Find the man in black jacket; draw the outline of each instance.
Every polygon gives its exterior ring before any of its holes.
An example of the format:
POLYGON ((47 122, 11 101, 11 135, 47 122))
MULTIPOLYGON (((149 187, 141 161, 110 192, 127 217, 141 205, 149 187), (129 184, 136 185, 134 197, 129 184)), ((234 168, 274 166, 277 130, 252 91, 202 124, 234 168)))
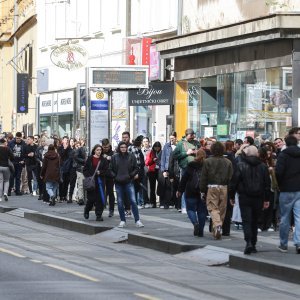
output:
POLYGON ((295 226, 295 231, 293 237, 296 248, 296 253, 300 255, 300 149, 297 144, 298 144, 297 138, 293 135, 290 135, 285 138, 285 141, 287 148, 281 152, 278 158, 275 171, 280 191, 279 201, 281 218, 280 227, 280 244, 277 248, 282 252, 287 252, 288 246, 288 239, 290 227, 291 214, 293 211, 295 226))
POLYGON ((14 157, 14 161, 13 161, 15 172, 11 176, 10 180, 10 184, 8 194, 9 196, 11 193, 11 191, 14 185, 14 180, 15 182, 15 193, 17 196, 22 195, 21 190, 20 192, 21 180, 21 175, 24 165, 24 151, 25 143, 22 139, 22 135, 21 132, 17 132, 15 138, 9 143, 9 147, 13 153, 14 157))
POLYGON ((118 146, 117 153, 112 156, 111 162, 109 168, 111 172, 112 177, 114 178, 117 196, 118 208, 121 221, 118 227, 122 228, 126 226, 125 212, 124 207, 124 198, 125 194, 130 201, 135 221, 137 227, 145 227, 142 223, 139 218, 139 214, 138 209, 136 202, 135 192, 133 182, 133 180, 138 178, 138 174, 139 170, 135 156, 127 151, 127 146, 125 142, 120 142, 118 146))
POLYGON ((229 189, 230 200, 232 205, 234 204, 235 194, 237 191, 239 195, 239 202, 244 233, 244 238, 246 242, 246 247, 244 251, 244 254, 256 253, 257 234, 258 226, 258 217, 263 206, 265 209, 269 207, 270 185, 271 184, 268 170, 265 164, 264 165, 258 157, 258 149, 252 145, 245 148, 244 149, 241 155, 241 161, 237 164, 229 189))

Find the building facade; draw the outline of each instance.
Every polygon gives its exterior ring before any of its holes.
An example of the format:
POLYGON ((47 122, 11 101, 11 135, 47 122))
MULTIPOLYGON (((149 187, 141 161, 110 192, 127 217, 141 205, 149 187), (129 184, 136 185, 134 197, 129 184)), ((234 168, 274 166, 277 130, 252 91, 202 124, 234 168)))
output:
POLYGON ((298 102, 300 97, 298 84, 300 75, 299 62, 299 13, 300 5, 299 1, 231 1, 226 1, 227 6, 223 8, 221 1, 202 1, 201 5, 197 6, 197 1, 183 2, 182 25, 182 36, 157 41, 157 48, 163 60, 174 60, 174 79, 176 83, 175 118, 175 127, 179 134, 183 134, 185 128, 190 127, 194 129, 199 137, 209 137, 214 136, 221 140, 243 138, 248 135, 258 139, 268 139, 284 136, 289 128, 299 123, 298 110, 298 102))

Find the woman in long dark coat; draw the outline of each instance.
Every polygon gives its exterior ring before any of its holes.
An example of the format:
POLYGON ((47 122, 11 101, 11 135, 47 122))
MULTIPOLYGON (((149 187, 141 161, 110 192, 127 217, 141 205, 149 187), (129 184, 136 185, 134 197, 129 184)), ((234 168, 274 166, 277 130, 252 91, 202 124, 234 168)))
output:
POLYGON ((96 221, 103 221, 102 213, 103 213, 105 202, 105 177, 107 174, 108 168, 108 164, 107 160, 103 156, 103 149, 101 145, 97 144, 93 148, 91 154, 88 158, 84 166, 83 173, 84 176, 87 177, 93 176, 94 172, 97 169, 94 179, 95 179, 95 189, 92 191, 87 191, 87 202, 84 211, 84 218, 87 219, 89 218, 89 213, 92 209, 95 204, 96 221), (97 166, 99 162, 98 169, 97 166))

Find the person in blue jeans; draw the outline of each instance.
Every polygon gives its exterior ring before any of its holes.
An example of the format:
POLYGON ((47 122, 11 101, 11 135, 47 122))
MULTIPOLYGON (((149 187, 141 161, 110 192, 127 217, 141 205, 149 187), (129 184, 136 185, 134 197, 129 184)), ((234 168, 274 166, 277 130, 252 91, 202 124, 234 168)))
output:
POLYGON ((286 149, 282 150, 278 157, 276 165, 275 172, 279 187, 280 193, 279 199, 280 213, 280 244, 277 248, 282 252, 288 252, 288 240, 291 223, 291 213, 294 216, 295 230, 293 237, 294 243, 296 247, 296 253, 300 255, 300 150, 296 135, 300 136, 300 128, 296 128, 295 134, 285 137, 286 149))
POLYGON ((202 150, 198 150, 194 161, 188 163, 187 167, 181 178, 179 186, 177 193, 177 197, 180 197, 183 192, 185 192, 185 197, 187 213, 190 220, 194 226, 194 236, 203 237, 205 222, 207 214, 207 209, 204 201, 202 200, 200 192, 200 181, 201 173, 203 162, 206 157, 206 153, 202 150))
POLYGON ((136 199, 134 186, 133 182, 138 179, 139 167, 138 169, 136 158, 134 154, 128 152, 128 148, 125 142, 120 142, 117 149, 117 153, 112 156, 110 165, 109 167, 110 171, 110 175, 114 178, 117 197, 118 209, 121 221, 118 227, 122 228, 126 226, 126 221, 124 205, 124 200, 126 196, 130 201, 132 212, 133 213, 136 225, 139 228, 144 226, 140 220, 139 215, 138 208, 136 203, 136 199))

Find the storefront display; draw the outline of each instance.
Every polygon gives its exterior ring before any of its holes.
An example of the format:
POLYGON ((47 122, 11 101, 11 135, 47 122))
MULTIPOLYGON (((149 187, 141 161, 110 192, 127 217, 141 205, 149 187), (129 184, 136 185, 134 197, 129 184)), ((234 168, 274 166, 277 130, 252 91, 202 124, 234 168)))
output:
POLYGON ((292 109, 292 71, 291 67, 286 67, 282 68, 275 68, 219 75, 211 77, 188 81, 188 93, 189 97, 188 106, 188 118, 187 127, 193 128, 199 137, 209 137, 208 135, 214 136, 221 140, 241 138, 242 139, 247 135, 252 136, 258 140, 273 139, 280 136, 283 137, 291 125, 292 109), (190 93, 191 88, 197 85, 198 89, 194 88, 195 94, 190 93))

